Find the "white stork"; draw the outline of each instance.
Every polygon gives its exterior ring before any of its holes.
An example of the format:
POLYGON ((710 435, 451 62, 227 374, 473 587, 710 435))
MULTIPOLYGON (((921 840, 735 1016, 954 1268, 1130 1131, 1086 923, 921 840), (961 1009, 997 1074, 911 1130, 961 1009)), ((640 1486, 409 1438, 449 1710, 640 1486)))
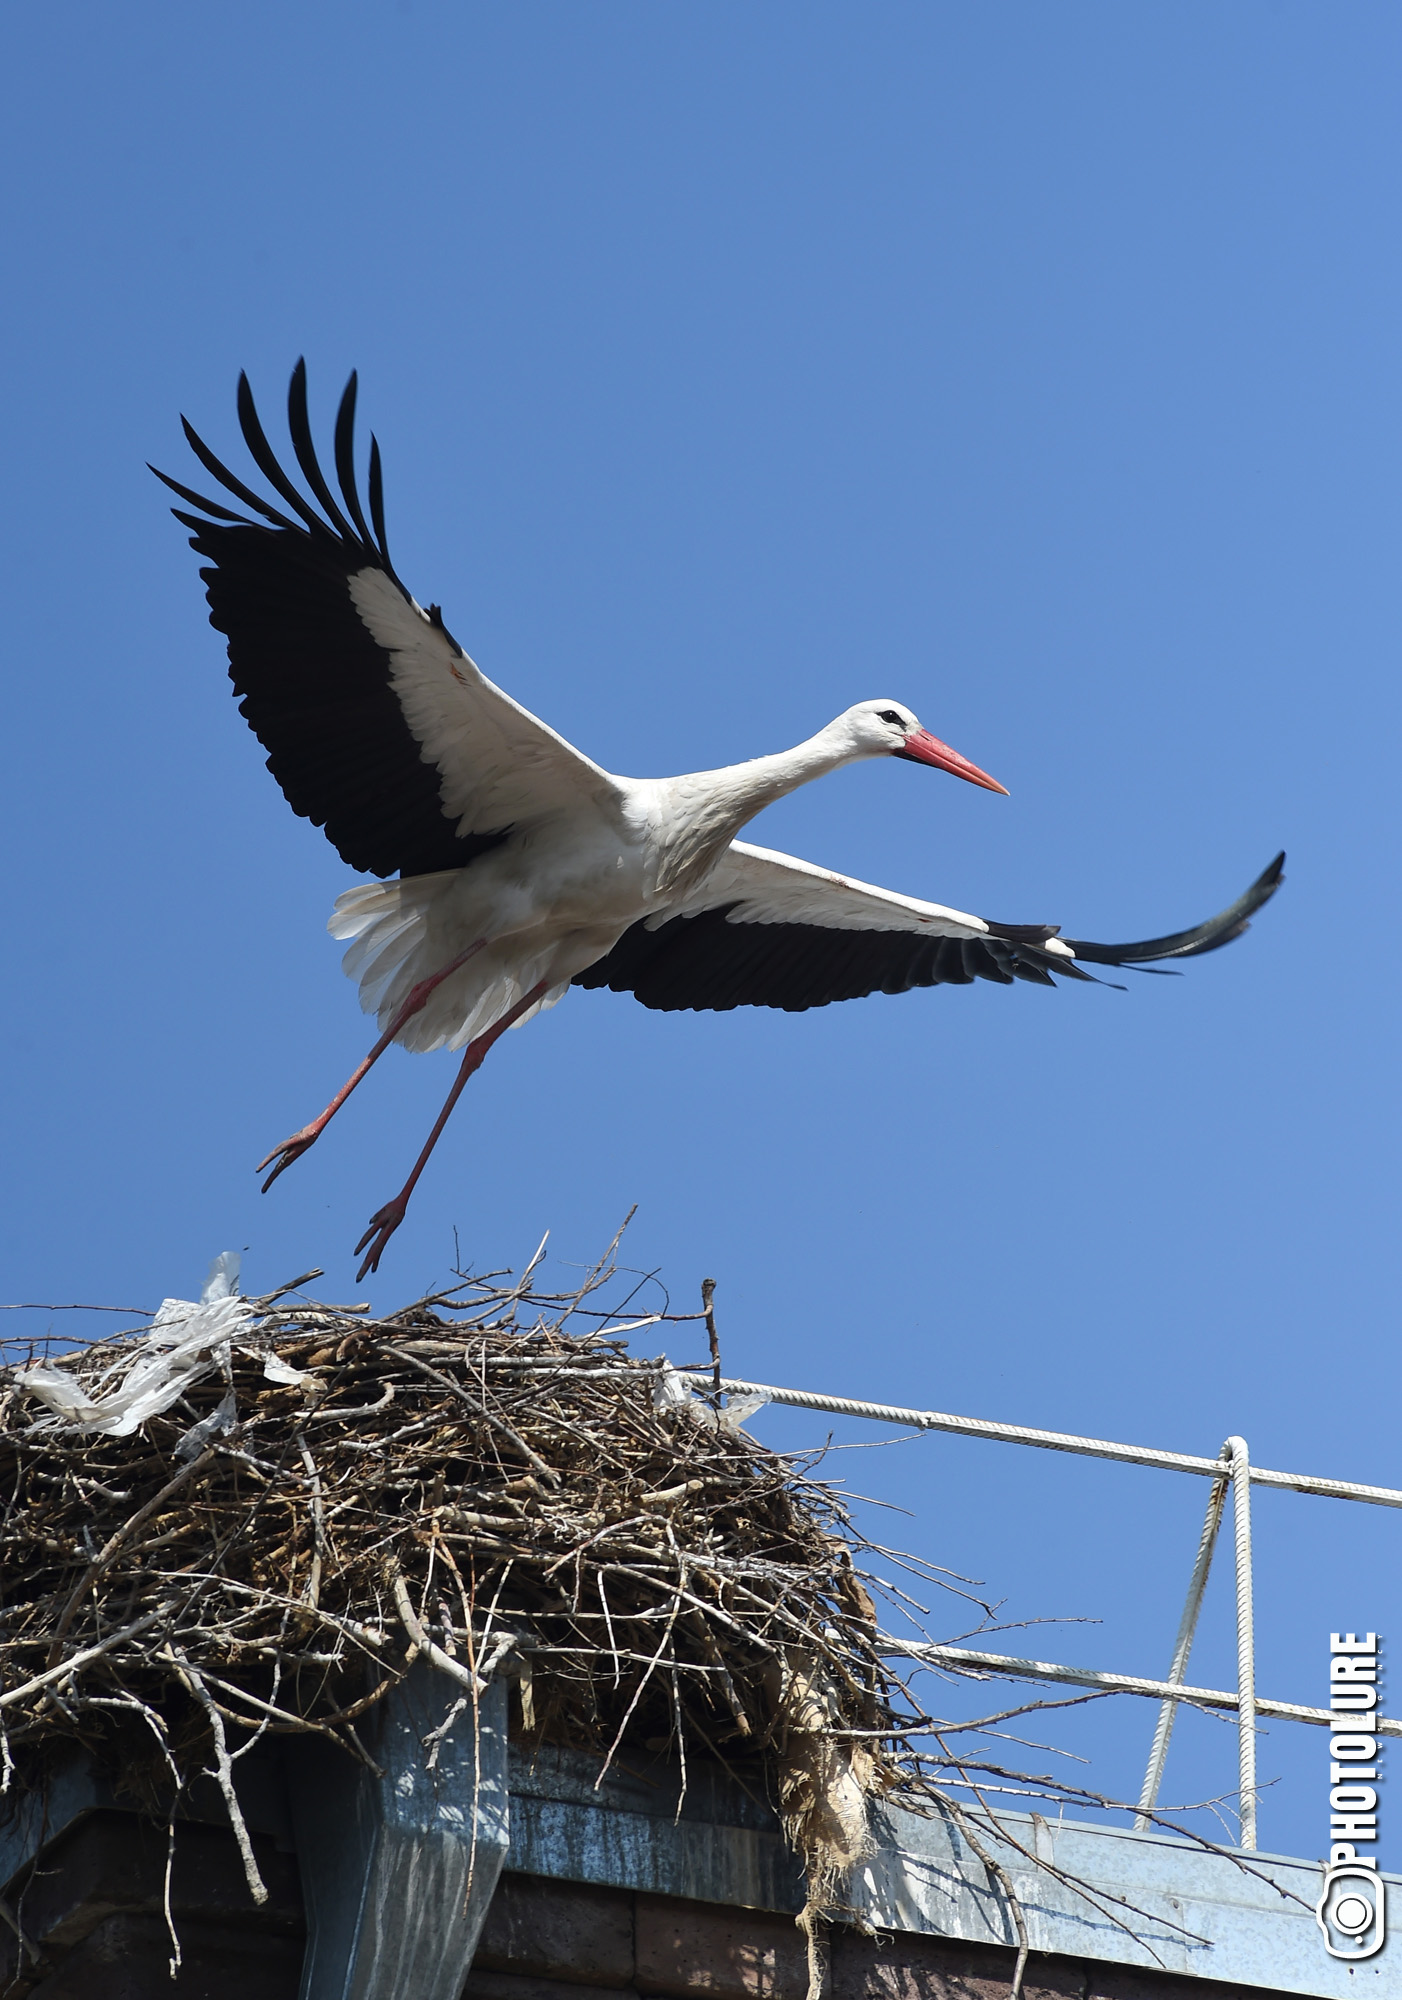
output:
POLYGON ((997 793, 1005 788, 922 728, 908 706, 886 697, 860 702, 796 748, 722 769, 657 780, 612 776, 490 682, 447 631, 437 605, 422 609, 398 578, 387 550, 378 444, 370 440, 368 526, 357 490, 352 449, 357 377, 352 373, 338 410, 333 453, 342 502, 332 494, 311 442, 304 362, 298 361, 288 393, 291 443, 318 512, 283 470, 263 433, 246 377, 238 385, 239 422, 253 459, 291 513, 279 512, 224 466, 185 422, 185 436, 207 470, 256 520, 158 474, 199 516, 175 509, 202 557, 212 624, 227 636, 233 688, 292 810, 320 826, 352 869, 381 878, 340 895, 327 928, 350 943, 342 964, 383 1029, 377 1044, 321 1115, 269 1153, 267 1187, 308 1148, 391 1041, 413 1051, 466 1047, 457 1079, 403 1190, 370 1219, 359 1277, 377 1266, 459 1094, 500 1034, 560 1000, 570 984, 633 992, 645 1006, 667 1010, 761 1005, 796 1011, 868 994, 981 979, 1054 985, 1053 972, 1088 980, 1075 961, 1121 966, 1200 955, 1236 938, 1281 881, 1282 854, 1227 911, 1185 933, 1117 946, 1061 939, 1058 926, 1003 924, 872 886, 735 838, 752 817, 794 788, 857 760, 889 755, 940 769, 997 793))

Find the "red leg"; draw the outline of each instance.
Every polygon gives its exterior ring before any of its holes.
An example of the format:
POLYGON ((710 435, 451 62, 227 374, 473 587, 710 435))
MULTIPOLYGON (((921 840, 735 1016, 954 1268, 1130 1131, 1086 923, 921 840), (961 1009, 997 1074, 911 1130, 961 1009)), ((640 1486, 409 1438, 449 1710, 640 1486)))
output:
POLYGON ((258 1166, 260 1172, 276 1159, 277 1163, 262 1186, 265 1194, 279 1175, 307 1151, 410 1018, 422 1009, 437 986, 481 950, 488 940, 480 938, 440 971, 414 987, 394 1017, 390 1025, 345 1084, 319 1116, 273 1150, 258 1166))
POLYGON ((402 1190, 395 1198, 377 1211, 356 1247, 356 1254, 367 1251, 355 1277, 358 1284, 369 1272, 377 1270, 380 1259, 392 1235, 402 1221, 414 1188, 469 1078, 481 1065, 496 1040, 542 997, 548 987, 543 980, 513 1006, 497 1023, 467 1045, 459 1073, 427 1140, 402 1190))

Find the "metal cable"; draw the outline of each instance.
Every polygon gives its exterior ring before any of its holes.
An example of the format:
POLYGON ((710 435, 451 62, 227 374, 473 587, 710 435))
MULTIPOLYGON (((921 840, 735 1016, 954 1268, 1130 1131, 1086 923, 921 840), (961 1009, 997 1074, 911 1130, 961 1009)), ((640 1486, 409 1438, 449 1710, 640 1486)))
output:
MULTIPOLYGON (((1232 1476, 1230 1461, 1122 1444, 1111 1441, 963 1417, 782 1388, 739 1379, 722 1378, 721 1390, 733 1394, 754 1394, 771 1403, 811 1409, 920 1429, 931 1429, 1219 1478, 1232 1476)), ((1252 1467, 1251 1484, 1402 1508, 1402 1490, 1252 1467)), ((685 1377, 693 1370, 679 1370, 685 1377)))
POLYGON ((1247 1851, 1256 1848, 1256 1724, 1250 1499, 1251 1471, 1246 1440, 1234 1435, 1224 1443, 1223 1456, 1231 1462, 1234 1511, 1238 1661, 1238 1705, 1240 1846, 1247 1851))
MULTIPOLYGON (((1183 1612, 1175 1641, 1168 1681, 1176 1685, 1184 1680, 1221 1519, 1228 1481, 1219 1478, 1213 1484, 1183 1612)), ((1136 1830, 1145 1831, 1150 1823, 1145 1816, 1156 1804, 1177 1711, 1177 1701, 1170 1697, 1162 1701, 1139 1804, 1140 1813, 1135 1822, 1136 1830)))

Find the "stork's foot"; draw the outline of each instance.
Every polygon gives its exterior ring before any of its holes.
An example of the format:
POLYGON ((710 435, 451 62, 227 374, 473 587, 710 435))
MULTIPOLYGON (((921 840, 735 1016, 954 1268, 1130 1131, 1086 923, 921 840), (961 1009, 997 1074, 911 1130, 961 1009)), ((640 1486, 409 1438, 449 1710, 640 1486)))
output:
POLYGON ((391 1237, 404 1218, 408 1203, 408 1193, 401 1193, 374 1214, 365 1233, 355 1247, 356 1254, 367 1251, 356 1275, 356 1283, 362 1281, 368 1273, 377 1271, 380 1260, 391 1237))
POLYGON ((273 1162, 277 1162, 261 1189, 265 1194, 282 1172, 300 1158, 315 1142, 320 1135, 326 1121, 323 1117, 305 1127, 275 1148, 259 1164, 256 1170, 261 1172, 273 1162))

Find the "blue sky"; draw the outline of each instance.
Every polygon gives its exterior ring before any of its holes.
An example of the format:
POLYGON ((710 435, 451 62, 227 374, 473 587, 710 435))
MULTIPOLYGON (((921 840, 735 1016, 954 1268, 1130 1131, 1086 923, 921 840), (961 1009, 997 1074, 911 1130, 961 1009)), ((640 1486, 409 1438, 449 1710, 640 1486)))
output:
MULTIPOLYGON (((687 1303, 713 1274, 728 1368, 752 1377, 1210 1453, 1240 1431, 1260 1463, 1402 1484, 1395 1439, 1396 907, 1399 15, 1381 4, 910 5, 354 5, 11 9, 3 23, 7 672, 4 1298, 148 1303, 195 1287, 215 1250, 241 1247, 254 1290, 323 1264, 326 1296, 354 1296, 351 1244, 406 1171, 451 1079, 453 1059, 390 1056, 308 1159, 261 1197, 253 1163, 323 1102, 371 1038, 323 923, 348 875, 330 846, 286 808, 232 702, 190 553, 143 461, 189 476, 177 414, 233 454, 236 373, 248 368, 271 428, 299 353, 323 431, 351 366, 383 450, 395 561, 489 673, 606 765, 633 774, 700 768, 788 745, 858 698, 891 694, 1011 789, 1005 800, 906 765, 859 766, 772 809, 754 837, 907 892, 1088 937, 1143 936, 1203 918, 1286 846, 1289 883, 1246 940, 1175 980, 1134 979, 1129 993, 974 986, 788 1015, 658 1016, 610 993, 581 994, 500 1046, 464 1100, 369 1297, 388 1307, 441 1279, 451 1261, 519 1262, 548 1227, 561 1265, 590 1259, 637 1201, 627 1253, 687 1303)), ((1135 1672, 1164 1672, 1206 1495, 1201 1481, 929 1437, 832 1461, 861 1490, 911 1510, 890 1537, 987 1582, 1012 1617, 1101 1620, 1036 1633, 1036 1651, 1135 1672)), ((1260 1689, 1318 1701, 1331 1626, 1397 1631, 1396 1515, 1270 1493, 1258 1502, 1260 1689)), ((1314 1855, 1325 1841, 1323 1736, 1278 1725, 1261 1743, 1263 1846, 1314 1855)), ((1129 1701, 1056 1726, 1105 1790, 1137 1790, 1153 1712, 1129 1701)), ((1164 1796, 1229 1791, 1235 1751, 1225 1726, 1183 1722, 1164 1796)), ((1214 1582, 1194 1674, 1224 1685, 1233 1661, 1227 1563, 1214 1582)), ((824 1420, 771 1413, 757 1427, 774 1444, 819 1440, 824 1420)))

